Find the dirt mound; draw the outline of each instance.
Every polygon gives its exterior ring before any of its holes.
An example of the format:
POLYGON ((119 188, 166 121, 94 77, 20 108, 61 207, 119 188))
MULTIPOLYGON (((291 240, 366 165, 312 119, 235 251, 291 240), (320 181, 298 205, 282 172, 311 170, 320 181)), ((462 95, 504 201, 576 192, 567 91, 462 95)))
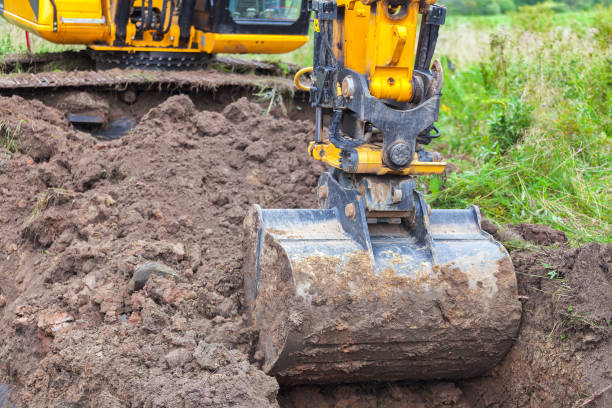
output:
MULTIPOLYGON (((242 304, 242 218, 251 204, 280 208, 315 207, 315 181, 324 168, 307 157, 306 146, 314 132, 313 123, 266 116, 260 106, 241 98, 220 112, 198 111, 187 96, 174 96, 148 111, 137 127, 120 140, 102 143, 68 125, 64 112, 17 97, 0 99, 0 257, 0 387, 11 384, 11 399, 19 406, 124 406, 305 407, 372 407, 569 406, 610 383, 610 267, 611 247, 593 244, 577 249, 564 248, 512 253, 524 302, 522 329, 516 345, 501 365, 485 377, 459 383, 444 382, 285 388, 280 391, 275 379, 265 375, 249 358, 257 334, 247 327, 242 304)), ((610 402, 604 393, 594 403, 610 402)))
POLYGON ((0 246, 4 260, 0 272, 0 285, 6 304, 1 310, 3 334, 0 344, 0 383, 14 384, 18 403, 31 406, 60 406, 67 402, 89 406, 123 406, 129 404, 148 406, 276 406, 277 383, 247 361, 254 333, 245 327, 240 309, 242 216, 253 202, 269 207, 292 207, 316 204, 313 191, 320 168, 303 153, 313 125, 265 116, 259 106, 242 99, 226 109, 234 124, 221 114, 196 111, 188 96, 176 96, 150 111, 130 134, 117 142, 97 145, 90 136, 70 128, 60 111, 16 98, 0 100, 0 110, 17 143, 11 151, 3 150, 3 168, 0 178, 2 217, 0 246), (129 294, 128 283, 136 269, 153 260, 175 269, 179 281, 160 276, 150 278, 143 289, 129 294))
POLYGON ((524 240, 529 241, 535 244, 540 245, 565 244, 569 241, 568 240, 564 232, 557 230, 545 225, 525 224, 520 224, 514 227, 523 238, 524 240))

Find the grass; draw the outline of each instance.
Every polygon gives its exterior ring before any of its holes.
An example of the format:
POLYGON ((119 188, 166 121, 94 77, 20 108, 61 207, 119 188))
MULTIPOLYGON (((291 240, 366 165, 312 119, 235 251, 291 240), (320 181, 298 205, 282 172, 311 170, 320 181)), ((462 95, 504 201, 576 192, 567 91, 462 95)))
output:
MULTIPOLYGON (((0 55, 25 52, 27 51, 27 47, 24 30, 14 25, 10 24, 5 20, 0 17, 0 55)), ((57 52, 66 50, 79 48, 78 46, 58 44, 51 43, 35 35, 30 34, 30 39, 32 52, 42 53, 47 52, 57 52)))
POLYGON ((0 120, 0 147, 6 149, 10 154, 18 152, 19 144, 18 136, 20 131, 19 127, 15 128, 11 128, 10 124, 1 119, 0 120))
POLYGON ((612 131, 611 51, 609 37, 612 25, 609 20, 612 8, 590 12, 576 13, 552 19, 542 16, 495 16, 487 26, 483 17, 458 19, 447 33, 446 39, 467 37, 469 46, 479 48, 470 60, 470 52, 442 39, 438 55, 445 63, 446 72, 440 126, 445 133, 443 140, 432 146, 450 158, 461 170, 446 179, 431 179, 429 201, 436 208, 464 207, 473 204, 479 204, 486 216, 500 223, 518 223, 525 222, 546 224, 565 231, 573 243, 589 241, 609 242, 612 237, 611 219, 612 177, 610 148, 612 131))
POLYGON ((62 201, 68 201, 74 197, 74 193, 71 192, 63 188, 50 188, 45 191, 37 195, 37 199, 35 204, 30 214, 29 221, 33 220, 35 218, 39 215, 46 209, 52 206, 56 205, 62 201))

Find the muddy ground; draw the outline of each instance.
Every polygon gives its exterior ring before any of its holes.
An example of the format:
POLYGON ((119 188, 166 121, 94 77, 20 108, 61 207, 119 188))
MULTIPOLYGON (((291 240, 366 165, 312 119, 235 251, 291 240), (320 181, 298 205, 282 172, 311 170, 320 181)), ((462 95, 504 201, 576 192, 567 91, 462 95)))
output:
POLYGON ((195 103, 187 96, 157 97, 132 105, 90 94, 45 96, 44 101, 0 97, 0 376, 1 390, 10 389, 9 400, 17 406, 52 407, 83 406, 108 407, 398 407, 612 407, 612 349, 608 325, 612 318, 612 246, 593 243, 570 249, 563 234, 540 226, 524 225, 500 230, 487 223, 487 230, 513 245, 512 258, 515 265, 523 308, 521 331, 511 352, 497 367, 482 377, 456 382, 351 384, 336 386, 279 387, 275 379, 263 373, 251 358, 256 335, 246 324, 242 288, 242 218, 254 202, 270 208, 315 207, 314 185, 325 167, 307 158, 306 145, 314 131, 312 122, 285 117, 280 108, 265 116, 262 106, 244 98, 219 106, 195 103), (141 122, 122 139, 103 143, 68 123, 65 112, 89 107, 111 119, 126 113, 141 122), (145 271, 156 271, 145 281, 145 271))

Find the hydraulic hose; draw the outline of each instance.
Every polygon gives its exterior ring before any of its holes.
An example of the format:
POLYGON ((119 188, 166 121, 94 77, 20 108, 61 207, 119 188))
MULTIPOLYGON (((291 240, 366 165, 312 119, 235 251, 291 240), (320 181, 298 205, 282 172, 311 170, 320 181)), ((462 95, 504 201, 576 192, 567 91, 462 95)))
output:
POLYGON ((196 0, 183 0, 182 6, 180 10, 179 18, 180 38, 180 44, 182 45, 188 43, 190 38, 191 29, 192 23, 193 25, 194 12, 196 4, 196 0))

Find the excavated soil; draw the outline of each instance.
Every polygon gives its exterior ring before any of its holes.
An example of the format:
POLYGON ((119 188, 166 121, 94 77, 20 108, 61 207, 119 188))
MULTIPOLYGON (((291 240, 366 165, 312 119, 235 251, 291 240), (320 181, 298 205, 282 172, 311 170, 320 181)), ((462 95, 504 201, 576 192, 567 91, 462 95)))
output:
MULTIPOLYGON (((54 102, 61 110, 19 97, 0 98, 0 387, 0 408, 7 397, 15 406, 52 407, 315 407, 603 407, 612 405, 612 352, 608 326, 612 318, 611 283, 612 246, 592 243, 579 248, 568 248, 564 234, 538 226, 524 225, 501 231, 487 224, 490 233, 532 241, 530 249, 512 252, 523 306, 521 332, 507 357, 484 377, 458 382, 391 383, 288 387, 280 389, 275 379, 264 374, 251 357, 257 334, 247 327, 242 295, 242 219, 253 203, 270 208, 315 207, 314 187, 323 166, 307 158, 306 145, 315 130, 311 122, 263 114, 263 107, 242 97, 221 109, 196 107, 187 95, 173 96, 147 110, 136 127, 118 141, 102 142, 68 124, 65 114, 66 105, 96 99, 97 95, 79 95, 54 102), (141 280, 144 266, 159 270, 145 282, 141 280)), ((101 101, 92 108, 106 108, 101 101)))

